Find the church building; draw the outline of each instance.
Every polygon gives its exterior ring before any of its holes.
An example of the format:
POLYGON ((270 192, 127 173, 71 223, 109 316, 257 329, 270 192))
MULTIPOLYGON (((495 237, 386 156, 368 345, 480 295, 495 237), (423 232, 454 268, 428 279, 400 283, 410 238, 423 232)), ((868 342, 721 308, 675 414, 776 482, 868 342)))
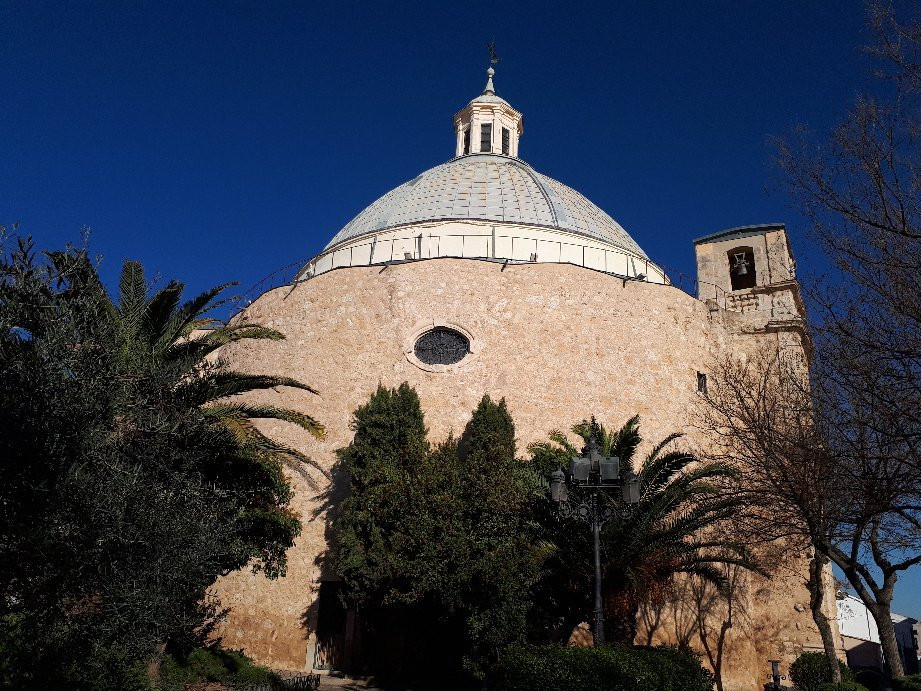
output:
MULTIPOLYGON (((350 416, 381 384, 393 388, 406 381, 417 390, 433 442, 461 432, 483 394, 505 399, 516 425, 518 449, 592 415, 613 428, 639 413, 644 440, 657 440, 679 430, 690 447, 705 449, 708 441, 692 422, 706 392, 708 370, 725 355, 758 357, 783 351, 808 356, 803 304, 784 225, 745 225, 695 239, 698 279, 694 294, 683 292, 614 218, 574 189, 533 169, 520 156, 523 115, 495 93, 492 67, 484 90, 454 116, 454 157, 391 190, 355 216, 299 274, 293 283, 264 292, 236 318, 276 328, 287 336, 283 341, 246 341, 229 345, 223 355, 236 370, 291 376, 320 390, 319 399, 297 389, 260 393, 264 401, 310 412, 327 426, 328 437, 319 441, 282 423, 260 422, 260 428, 330 468, 351 439, 350 416)), ((356 627, 354 616, 341 611, 328 555, 333 536, 331 521, 342 494, 319 474, 311 480, 294 475, 292 507, 300 514, 304 531, 288 554, 288 574, 274 581, 244 569, 221 579, 212 590, 229 613, 220 633, 227 647, 241 649, 262 664, 292 672, 339 666, 356 627)), ((726 690, 761 688, 776 659, 783 673, 802 650, 821 650, 821 641, 810 614, 803 554, 779 564, 770 579, 751 574, 724 651, 723 679, 726 690)), ((642 617, 638 642, 676 643, 687 616, 685 604, 673 603, 654 617, 642 617)), ((686 633, 692 648, 704 650, 692 623, 686 633)))

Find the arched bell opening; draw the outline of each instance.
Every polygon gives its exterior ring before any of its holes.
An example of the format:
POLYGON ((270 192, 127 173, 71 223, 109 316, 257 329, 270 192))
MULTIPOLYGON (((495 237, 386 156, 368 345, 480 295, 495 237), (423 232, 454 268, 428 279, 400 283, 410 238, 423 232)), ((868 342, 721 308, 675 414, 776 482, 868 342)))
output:
POLYGON ((734 248, 727 252, 727 256, 732 290, 735 291, 754 287, 756 284, 756 268, 753 249, 747 246, 734 248))

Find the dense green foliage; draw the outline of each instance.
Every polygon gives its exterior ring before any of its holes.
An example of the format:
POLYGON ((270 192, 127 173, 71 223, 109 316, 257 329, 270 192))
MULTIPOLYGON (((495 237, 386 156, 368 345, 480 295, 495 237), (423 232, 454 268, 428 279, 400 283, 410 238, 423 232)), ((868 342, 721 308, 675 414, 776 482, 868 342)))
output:
POLYGON ((840 683, 826 682, 815 688, 819 691, 870 691, 868 688, 855 681, 843 681, 840 683))
POLYGON ((552 689, 556 691, 693 691, 713 691, 713 677, 690 652, 667 648, 632 648, 624 646, 593 648, 552 646, 516 647, 505 652, 488 676, 486 686, 491 691, 532 691, 536 689, 552 689))
POLYGON ((163 659, 159 671, 158 688, 162 691, 184 691, 187 685, 198 682, 218 682, 228 685, 268 684, 279 680, 278 676, 266 669, 255 665, 242 653, 211 648, 196 648, 182 656, 168 656, 163 659))
MULTIPOLYGON (((603 526, 602 543, 605 625, 608 642, 632 643, 636 634, 638 609, 643 599, 662 603, 674 578, 679 573, 701 578, 725 590, 727 567, 757 568, 746 548, 718 528, 739 509, 739 498, 721 493, 721 483, 735 476, 733 468, 721 463, 703 463, 691 454, 677 449, 667 450, 681 435, 672 435, 655 445, 641 464, 634 457, 641 440, 638 417, 634 417, 614 433, 592 419, 576 424, 571 430, 584 441, 594 436, 604 455, 620 457, 621 473, 634 472, 640 477, 642 490, 640 503, 623 516, 621 510, 625 508, 619 492, 603 493, 603 498, 616 512, 603 526)), ((586 525, 574 518, 562 521, 551 506, 541 514, 545 537, 557 547, 549 562, 538 599, 545 604, 539 626, 566 636, 581 621, 590 621, 593 568, 592 536, 586 525)), ((545 475, 560 467, 568 467, 570 457, 582 453, 565 434, 555 430, 548 441, 530 445, 535 466, 545 475)), ((578 491, 570 491, 571 502, 583 498, 578 491)))
MULTIPOLYGON (((800 691, 819 691, 824 684, 832 682, 831 666, 827 657, 824 653, 814 652, 805 652, 800 654, 790 667, 790 677, 796 687, 800 691)), ((838 661, 841 674, 841 682, 846 683, 857 683, 853 672, 842 662, 838 661)))
POLYGON ((24 240, 0 261, 0 656, 0 684, 18 688, 125 689, 136 683, 138 670, 165 644, 172 650, 186 649, 206 633, 218 611, 202 598, 217 576, 248 564, 273 576, 285 570, 285 552, 300 531, 299 520, 287 506, 292 492, 282 472, 283 463, 302 467, 310 460, 260 434, 251 419, 265 417, 289 421, 319 435, 323 429, 310 417, 294 411, 225 401, 225 396, 282 385, 312 391, 298 381, 233 373, 212 355, 223 344, 249 338, 282 338, 278 332, 243 323, 223 325, 206 318, 222 287, 181 304, 182 284, 172 282, 150 295, 141 266, 125 262, 117 301, 110 298, 85 252, 71 250, 38 256, 24 240))
POLYGON ((896 678, 892 680, 893 691, 921 691, 921 674, 915 674, 896 678))
POLYGON ((359 607, 368 632, 368 652, 378 673, 401 673, 392 666, 397 660, 407 668, 404 673, 424 677, 433 671, 442 682, 453 677, 458 685, 470 684, 459 671, 477 677, 500 648, 524 636, 531 587, 538 575, 539 559, 527 508, 535 493, 535 477, 515 456, 514 426, 503 401, 496 403, 484 396, 460 440, 451 438, 433 449, 429 444, 417 394, 405 383, 397 389, 379 388, 369 402, 354 413, 354 441, 339 452, 340 461, 348 476, 351 492, 336 523, 338 544, 334 565, 346 584, 348 603, 359 607))

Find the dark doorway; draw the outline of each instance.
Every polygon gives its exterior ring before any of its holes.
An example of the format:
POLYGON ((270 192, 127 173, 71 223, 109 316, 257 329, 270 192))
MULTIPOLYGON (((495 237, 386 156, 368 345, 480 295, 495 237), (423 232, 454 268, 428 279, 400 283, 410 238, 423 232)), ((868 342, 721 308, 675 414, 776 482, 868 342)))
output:
POLYGON ((342 582, 325 581, 320 583, 318 606, 317 641, 314 665, 315 669, 336 670, 343 670, 346 664, 345 657, 347 619, 347 611, 342 602, 340 595, 342 582))

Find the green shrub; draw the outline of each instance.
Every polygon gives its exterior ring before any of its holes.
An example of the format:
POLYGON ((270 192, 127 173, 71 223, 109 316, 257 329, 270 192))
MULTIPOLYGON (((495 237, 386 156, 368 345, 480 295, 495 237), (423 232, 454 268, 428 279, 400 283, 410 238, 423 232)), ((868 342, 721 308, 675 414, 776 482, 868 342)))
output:
MULTIPOLYGON (((824 653, 812 652, 803 652, 790 667, 790 677, 798 691, 822 691, 822 685, 832 681, 831 668, 828 658, 824 653)), ((843 663, 838 661, 842 682, 849 683, 856 683, 856 679, 852 671, 843 663)))
POLYGON ((255 665, 246 656, 239 652, 222 650, 218 648, 199 648, 192 650, 184 659, 166 655, 160 666, 160 688, 164 691, 183 691, 188 684, 199 682, 219 682, 230 685, 265 684, 280 680, 277 676, 268 670, 255 665))
POLYGON ((854 671, 856 681, 873 691, 879 691, 887 685, 885 678, 879 670, 872 668, 859 668, 854 671))
POLYGON ((819 691, 869 691, 868 688, 856 682, 843 682, 839 684, 831 682, 824 683, 818 687, 819 691))
POLYGON ((486 680, 486 688, 492 691, 532 691, 536 689, 553 689, 557 691, 632 691, 639 688, 645 691, 713 691, 713 677, 692 653, 671 648, 633 648, 621 646, 594 648, 580 648, 556 646, 516 647, 509 649, 492 669, 486 680))
POLYGON ((893 679, 893 691, 921 691, 921 674, 914 674, 916 675, 905 676, 893 679))

